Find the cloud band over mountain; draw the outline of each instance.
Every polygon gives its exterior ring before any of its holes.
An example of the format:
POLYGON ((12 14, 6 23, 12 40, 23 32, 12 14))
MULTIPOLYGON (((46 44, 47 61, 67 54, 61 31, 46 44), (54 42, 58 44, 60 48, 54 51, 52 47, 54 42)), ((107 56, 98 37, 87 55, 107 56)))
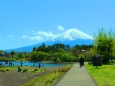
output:
POLYGON ((51 45, 57 43, 69 44, 71 47, 76 45, 77 44, 79 45, 84 44, 88 45, 93 44, 93 37, 92 37, 89 35, 88 35, 77 29, 73 28, 73 29, 66 30, 66 31, 58 35, 56 35, 49 31, 50 32, 40 31, 37 32, 33 31, 32 32, 34 36, 30 36, 24 35, 21 36, 22 38, 27 39, 32 41, 36 40, 37 42, 37 44, 30 46, 32 45, 24 47, 15 49, 11 49, 7 51, 15 50, 13 51, 19 51, 21 52, 26 51, 31 52, 33 48, 33 47, 37 47, 41 45, 43 42, 47 45, 51 45))

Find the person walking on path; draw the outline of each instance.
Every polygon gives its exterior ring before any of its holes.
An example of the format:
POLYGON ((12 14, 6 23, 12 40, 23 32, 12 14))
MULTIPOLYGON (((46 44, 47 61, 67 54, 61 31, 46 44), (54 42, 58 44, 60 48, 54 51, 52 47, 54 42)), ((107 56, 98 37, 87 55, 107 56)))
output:
POLYGON ((82 68, 79 68, 79 63, 77 63, 72 66, 72 67, 61 79, 55 86, 97 86, 97 84, 91 76, 85 67, 84 65, 82 68))
POLYGON ((82 56, 79 60, 80 67, 81 69, 83 65, 84 67, 84 58, 82 56))

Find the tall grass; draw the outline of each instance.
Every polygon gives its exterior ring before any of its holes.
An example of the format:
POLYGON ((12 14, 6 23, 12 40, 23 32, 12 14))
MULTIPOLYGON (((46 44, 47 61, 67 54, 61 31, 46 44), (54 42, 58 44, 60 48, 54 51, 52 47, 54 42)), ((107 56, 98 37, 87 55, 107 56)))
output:
POLYGON ((30 81, 23 85, 21 86, 51 86, 55 83, 56 83, 58 79, 62 77, 64 73, 68 71, 72 66, 73 65, 67 65, 67 66, 60 68, 54 71, 39 77, 35 78, 34 80, 30 81))

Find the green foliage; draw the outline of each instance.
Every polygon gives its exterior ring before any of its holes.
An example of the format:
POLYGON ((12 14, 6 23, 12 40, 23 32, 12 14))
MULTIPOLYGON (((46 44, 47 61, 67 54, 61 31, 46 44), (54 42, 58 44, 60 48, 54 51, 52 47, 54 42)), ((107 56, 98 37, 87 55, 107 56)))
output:
POLYGON ((18 56, 21 58, 25 58, 26 56, 26 52, 22 52, 21 54, 20 52, 18 56))
POLYGON ((80 56, 82 55, 85 59, 86 61, 90 59, 92 56, 92 52, 90 50, 92 49, 93 51, 93 45, 77 45, 72 48, 71 49, 72 56, 76 57, 77 62, 78 61, 80 56))
POLYGON ((0 54, 3 54, 5 52, 2 50, 0 50, 0 54))
POLYGON ((60 59, 63 54, 63 52, 57 52, 53 54, 53 61, 57 63, 61 62, 61 59, 60 59))
POLYGON ((66 48, 66 45, 59 43, 52 45, 52 49, 56 52, 60 50, 61 49, 66 50, 67 46, 66 48))
POLYGON ((1 56, 0 60, 10 60, 7 58, 2 58, 1 56))
POLYGON ((11 56, 15 55, 15 52, 13 50, 11 53, 11 56))
POLYGON ((76 61, 76 58, 69 53, 64 53, 61 58, 62 61, 65 62, 71 62, 76 61))
POLYGON ((63 52, 57 52, 53 54, 54 59, 56 57, 61 58, 61 57, 63 54, 63 52))
MULTIPOLYGON (((0 59, 9 60, 15 60, 26 61, 24 60, 28 61, 26 60, 31 61, 53 61, 58 63, 59 62, 68 62, 77 61, 79 56, 79 54, 84 54, 86 53, 82 52, 82 50, 86 50, 84 51, 87 52, 90 50, 88 49, 92 47, 92 45, 76 45, 76 46, 72 48, 68 45, 62 44, 60 43, 54 44, 51 46, 47 46, 43 43, 41 46, 37 47, 33 47, 33 51, 29 53, 25 52, 20 52, 22 53, 11 51, 13 52, 8 53, 9 57, 7 58, 2 58, 3 55, 1 53, 1 57, 0 59)), ((88 58, 88 55, 83 55, 87 58, 88 58)))
POLYGON ((30 60, 33 61, 50 61, 48 60, 53 61, 58 63, 59 62, 70 62, 77 61, 79 56, 79 54, 84 54, 86 55, 84 55, 85 57, 86 58, 90 57, 86 54, 81 51, 84 50, 86 51, 84 52, 88 52, 90 49, 91 48, 94 46, 90 45, 76 45, 76 46, 72 48, 71 49, 69 45, 65 45, 60 43, 55 44, 51 46, 46 46, 44 43, 40 46, 35 48, 34 46, 33 51, 33 52, 29 54, 30 60))
POLYGON ((99 32, 96 36, 95 34, 94 41, 94 47, 96 52, 100 54, 101 54, 101 55, 103 58, 103 63, 108 63, 109 61, 109 59, 111 59, 113 54, 112 54, 114 51, 113 47, 115 46, 114 43, 115 45, 114 40, 115 39, 112 32, 110 31, 107 33, 105 32, 103 28, 102 29, 101 28, 99 32))
POLYGON ((113 39, 112 46, 113 44, 112 50, 113 52, 112 53, 114 60, 115 58, 115 34, 113 35, 113 39))
POLYGON ((33 50, 34 52, 36 49, 36 47, 34 47, 33 50))
POLYGON ((46 55, 47 54, 41 51, 37 52, 38 51, 35 51, 31 53, 31 60, 34 61, 42 61, 46 55))
POLYGON ((54 71, 41 76, 34 79, 35 80, 30 81, 23 85, 24 86, 53 86, 65 73, 66 72, 73 66, 71 65, 67 65, 67 66, 60 68, 58 68, 58 69, 54 71))
POLYGON ((92 58, 95 54, 95 50, 92 48, 90 48, 90 55, 92 58))
POLYGON ((61 58, 56 58, 55 62, 58 63, 63 62, 59 59, 61 58))
POLYGON ((57 51, 59 52, 63 52, 64 53, 65 52, 64 49, 61 48, 57 51))

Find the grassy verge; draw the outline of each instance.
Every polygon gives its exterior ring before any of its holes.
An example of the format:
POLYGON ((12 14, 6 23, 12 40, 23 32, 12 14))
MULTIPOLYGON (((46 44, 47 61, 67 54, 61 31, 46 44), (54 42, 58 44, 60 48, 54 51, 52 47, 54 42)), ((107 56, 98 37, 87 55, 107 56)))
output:
POLYGON ((60 68, 54 71, 44 75, 40 77, 33 79, 35 80, 30 81, 23 85, 21 86, 51 86, 55 83, 56 83, 57 80, 62 77, 64 73, 68 71, 71 67, 73 65, 67 65, 67 66, 60 68))
MULTIPOLYGON (((17 70, 19 68, 16 66, 2 66, 1 65, 0 70, 6 71, 17 70)), ((32 73, 35 69, 34 67, 30 67, 25 66, 23 67, 19 67, 23 70, 26 69, 30 70, 28 72, 32 73)), ((41 70, 38 71, 38 70, 34 72, 39 72, 43 70, 42 68, 41 70)))
POLYGON ((36 68, 32 68, 28 70, 28 72, 34 74, 42 72, 45 72, 49 70, 52 70, 52 68, 39 68, 41 69, 36 68))
POLYGON ((14 70, 18 68, 16 67, 0 67, 0 70, 7 71, 14 70))
POLYGON ((98 67, 97 69, 96 67, 91 65, 85 64, 86 67, 92 76, 95 80, 97 82, 98 86, 115 86, 115 65, 112 64, 99 66, 98 67))
MULTIPOLYGON (((31 74, 35 74, 39 73, 43 72, 41 73, 48 71, 48 70, 52 70, 54 68, 49 68, 45 67, 41 68, 43 67, 40 68, 36 67, 30 67, 24 66, 19 68, 21 68, 21 71, 19 72, 27 72, 31 74)), ((1 66, 0 68, 0 72, 12 71, 13 70, 18 70, 18 67, 14 66, 4 67, 6 66, 1 66)))

